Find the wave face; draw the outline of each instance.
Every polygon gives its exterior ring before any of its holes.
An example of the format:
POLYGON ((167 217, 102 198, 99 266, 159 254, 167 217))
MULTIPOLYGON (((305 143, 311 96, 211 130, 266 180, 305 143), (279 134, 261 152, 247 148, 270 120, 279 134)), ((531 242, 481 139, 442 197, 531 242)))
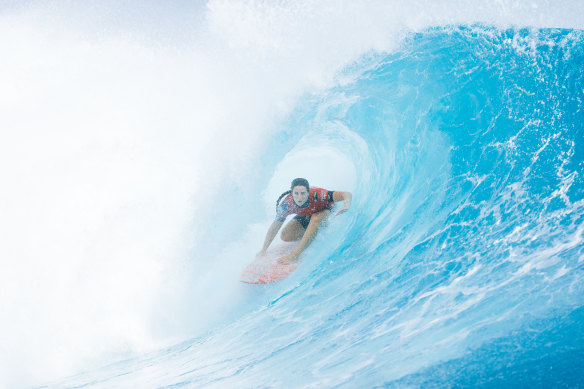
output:
MULTIPOLYGON (((355 167, 353 211, 332 219, 307 252, 297 273, 281 283, 260 288, 241 286, 247 307, 206 335, 164 350, 63 381, 56 386, 141 387, 191 386, 196 387, 487 387, 500 386, 575 387, 581 384, 584 349, 584 111, 584 34, 573 30, 504 30, 478 27, 435 28, 410 36, 398 51, 387 55, 370 55, 344 70, 337 85, 323 93, 305 97, 289 119, 284 131, 274 135, 262 166, 257 166, 257 181, 268 181, 273 171, 266 167, 281 161, 287 153, 313 147, 344 155, 355 167)), ((241 210, 239 222, 250 216, 241 210)))

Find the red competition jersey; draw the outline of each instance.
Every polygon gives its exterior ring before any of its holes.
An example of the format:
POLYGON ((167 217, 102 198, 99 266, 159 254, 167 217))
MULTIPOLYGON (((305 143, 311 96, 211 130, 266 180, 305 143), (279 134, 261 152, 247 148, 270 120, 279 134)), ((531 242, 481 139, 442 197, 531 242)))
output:
POLYGON ((286 219, 286 217, 292 214, 296 214, 300 216, 308 216, 325 209, 331 209, 333 204, 333 191, 329 191, 321 188, 311 187, 309 190, 309 194, 307 203, 300 207, 296 205, 293 199, 293 195, 290 193, 284 197, 284 198, 277 206, 277 212, 276 219, 282 222, 286 219))

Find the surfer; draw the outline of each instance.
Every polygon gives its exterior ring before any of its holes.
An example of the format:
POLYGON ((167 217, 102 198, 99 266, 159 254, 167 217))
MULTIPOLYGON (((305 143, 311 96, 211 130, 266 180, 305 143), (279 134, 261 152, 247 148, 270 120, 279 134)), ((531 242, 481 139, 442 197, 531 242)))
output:
POLYGON ((281 228, 287 216, 293 214, 297 215, 282 229, 281 238, 285 242, 300 241, 297 247, 289 254, 279 259, 279 263, 286 264, 297 260, 299 256, 309 245, 315 237, 320 224, 330 215, 334 202, 344 201, 344 206, 336 213, 337 215, 349 209, 352 197, 351 192, 330 191, 321 188, 311 187, 305 178, 295 178, 291 184, 291 190, 283 193, 277 201, 276 218, 268 229, 263 247, 257 255, 264 255, 275 237, 281 228))

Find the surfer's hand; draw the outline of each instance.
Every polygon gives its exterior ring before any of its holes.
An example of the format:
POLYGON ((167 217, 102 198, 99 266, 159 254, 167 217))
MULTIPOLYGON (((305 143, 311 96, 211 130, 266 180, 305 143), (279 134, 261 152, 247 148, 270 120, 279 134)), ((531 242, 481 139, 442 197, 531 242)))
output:
POLYGON ((291 262, 296 260, 296 257, 295 257, 291 255, 287 255, 282 257, 278 260, 278 263, 282 265, 286 265, 290 263, 291 262))
POLYGON ((256 258, 260 256, 265 256, 266 254, 266 250, 262 249, 261 251, 256 254, 256 258))
POLYGON ((338 215, 347 211, 349 208, 350 207, 346 206, 344 207, 337 212, 336 215, 338 215))

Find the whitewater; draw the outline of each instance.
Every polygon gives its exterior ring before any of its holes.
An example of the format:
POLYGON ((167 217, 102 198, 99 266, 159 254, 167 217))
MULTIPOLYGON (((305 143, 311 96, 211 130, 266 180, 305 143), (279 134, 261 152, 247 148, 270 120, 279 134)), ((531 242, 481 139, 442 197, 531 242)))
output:
POLYGON ((223 1, 201 2, 0 2, 0 174, 4 182, 0 197, 0 386, 8 388, 161 388, 165 387, 322 388, 582 387, 584 373, 584 5, 578 2, 437 2, 223 1), (239 283, 239 275, 259 250, 275 212, 275 201, 294 177, 306 177, 312 185, 354 194, 350 211, 331 217, 302 257, 298 270, 285 280, 264 286, 239 283))

